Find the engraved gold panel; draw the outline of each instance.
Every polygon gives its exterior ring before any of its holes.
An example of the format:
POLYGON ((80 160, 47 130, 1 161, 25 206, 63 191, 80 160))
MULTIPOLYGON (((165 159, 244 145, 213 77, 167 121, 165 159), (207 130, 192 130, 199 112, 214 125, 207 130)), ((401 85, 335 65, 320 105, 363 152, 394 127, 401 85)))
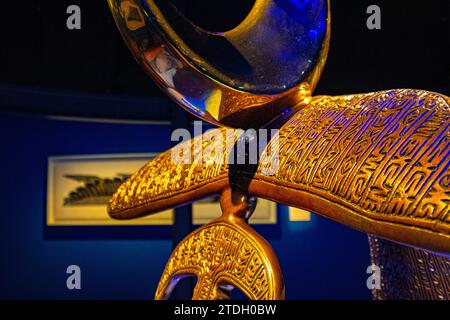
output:
MULTIPOLYGON (((449 132, 450 122, 449 99, 439 94, 416 90, 393 90, 381 92, 335 97, 316 97, 308 105, 299 105, 288 114, 282 115, 272 122, 270 128, 279 128, 279 166, 275 175, 271 176, 261 174, 263 163, 271 163, 271 159, 262 157, 257 172, 253 173, 249 167, 233 173, 249 180, 248 191, 252 195, 313 211, 357 229, 396 241, 440 252, 450 253, 450 205, 449 132)), ((229 176, 226 152, 218 153, 214 159, 202 164, 172 164, 170 150, 146 165, 123 185, 110 202, 110 214, 116 218, 130 218, 158 211, 210 194, 219 193, 229 186, 229 176)), ((211 144, 198 137, 190 142, 195 158, 201 157, 201 152, 211 144)), ((276 153, 268 153, 271 158, 276 153)))
POLYGON ((369 235, 369 241, 371 252, 371 258, 372 264, 378 266, 381 272, 381 278, 380 289, 373 289, 373 296, 375 300, 450 300, 450 258, 439 255, 435 255, 429 252, 415 248, 403 246, 384 239, 369 235))

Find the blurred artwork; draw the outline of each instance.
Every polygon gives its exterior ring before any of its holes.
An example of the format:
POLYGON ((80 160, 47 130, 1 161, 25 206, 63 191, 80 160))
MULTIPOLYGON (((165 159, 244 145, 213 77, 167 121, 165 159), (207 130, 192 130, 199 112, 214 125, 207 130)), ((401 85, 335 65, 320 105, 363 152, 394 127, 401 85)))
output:
MULTIPOLYGON (((108 215, 106 209, 109 200, 122 183, 130 177, 130 173, 135 172, 158 154, 148 153, 146 154, 125 154, 72 156, 50 157, 48 163, 47 208, 47 225, 56 226, 109 225, 173 225, 173 210, 167 210, 157 214, 131 220, 115 220, 108 215)), ((220 216, 221 212, 218 196, 214 196, 197 202, 193 204, 193 224, 199 225, 211 220, 220 216)), ((277 224, 277 208, 276 203, 263 199, 258 199, 258 206, 250 220, 250 224, 277 224)))
POLYGON ((153 216, 145 217, 132 221, 115 220, 109 217, 106 210, 107 204, 112 195, 123 182, 129 177, 130 173, 136 171, 157 154, 149 153, 145 154, 124 154, 50 157, 48 163, 47 202, 47 225, 60 225, 71 226, 96 225, 173 225, 173 210, 167 210, 153 216))

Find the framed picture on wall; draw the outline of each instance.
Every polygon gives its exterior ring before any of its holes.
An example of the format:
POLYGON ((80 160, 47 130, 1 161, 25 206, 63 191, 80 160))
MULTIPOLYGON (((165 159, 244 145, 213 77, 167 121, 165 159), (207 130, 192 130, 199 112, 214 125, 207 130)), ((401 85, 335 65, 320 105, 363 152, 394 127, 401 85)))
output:
MULTIPOLYGON (((107 204, 112 195, 126 179, 158 154, 155 153, 147 153, 143 154, 120 154, 98 155, 65 156, 49 157, 48 162, 47 195, 47 226, 65 226, 108 225, 113 226, 128 225, 172 225, 174 220, 173 210, 169 210, 144 217, 130 220, 115 220, 109 217, 107 210, 107 204)), ((193 202, 193 224, 204 224, 220 216, 221 212, 218 196, 193 202)), ((277 208, 276 203, 259 198, 257 207, 250 220, 250 224, 277 224, 277 208)))
MULTIPOLYGON (((219 195, 211 197, 194 202, 193 207, 193 224, 202 225, 209 222, 213 219, 219 217, 221 214, 220 202, 220 197, 219 195)), ((276 203, 270 201, 265 199, 258 199, 257 205, 255 211, 249 220, 250 224, 277 224, 277 207, 276 203)))
POLYGON ((109 217, 107 210, 107 204, 112 195, 125 180, 157 154, 114 154, 110 155, 93 155, 50 157, 48 161, 47 196, 47 225, 52 226, 105 225, 173 225, 173 211, 170 210, 141 218, 129 220, 115 220, 109 217))

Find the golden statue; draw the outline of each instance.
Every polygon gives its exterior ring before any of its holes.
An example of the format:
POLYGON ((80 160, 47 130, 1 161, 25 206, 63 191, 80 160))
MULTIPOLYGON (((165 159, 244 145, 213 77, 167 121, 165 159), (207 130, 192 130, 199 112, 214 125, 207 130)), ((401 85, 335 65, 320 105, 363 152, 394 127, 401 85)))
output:
POLYGON ((382 290, 375 292, 375 298, 417 298, 450 299, 450 260, 445 257, 450 251, 450 98, 436 93, 408 89, 333 97, 312 95, 326 60, 330 35, 330 13, 328 0, 279 1, 257 0, 247 17, 234 29, 221 33, 212 33, 192 24, 167 0, 108 0, 109 5, 120 31, 136 59, 167 94, 189 112, 220 127, 179 145, 155 158, 122 185, 109 203, 110 216, 117 219, 130 219, 160 211, 215 194, 221 194, 222 216, 188 235, 173 252, 160 280, 155 299, 167 299, 179 280, 194 275, 198 278, 192 299, 226 299, 233 288, 238 288, 251 299, 284 299, 284 286, 280 265, 270 245, 247 224, 259 197, 308 210, 369 234, 372 262, 383 267, 382 290), (257 160, 235 164, 229 160, 237 155, 240 143, 247 147, 255 136, 241 130, 228 130, 232 128, 277 130, 257 160), (398 278, 402 272, 410 277, 403 277, 399 286, 398 278), (180 156, 184 161, 173 161, 180 156))

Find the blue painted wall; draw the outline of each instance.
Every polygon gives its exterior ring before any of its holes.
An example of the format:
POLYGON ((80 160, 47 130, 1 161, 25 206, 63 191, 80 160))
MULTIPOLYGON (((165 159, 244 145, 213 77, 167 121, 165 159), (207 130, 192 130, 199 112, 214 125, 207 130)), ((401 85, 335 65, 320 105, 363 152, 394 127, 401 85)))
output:
MULTIPOLYGON (((170 127, 161 125, 121 124, 66 121, 38 117, 0 114, 0 163, 2 182, 0 186, 0 255, 0 299, 151 299, 164 266, 172 247, 170 232, 161 232, 153 227, 141 228, 49 228, 45 226, 47 158, 51 156, 64 155, 157 152, 169 148, 170 127), (82 291, 70 291, 66 289, 66 267, 72 264, 80 265, 82 272, 82 291)), ((282 207, 279 214, 279 223, 277 227, 262 228, 261 232, 272 244, 280 259, 286 283, 286 294, 288 299, 367 299, 372 296, 366 286, 366 269, 369 264, 369 256, 366 235, 314 215, 309 223, 289 223, 286 208, 282 207)))

